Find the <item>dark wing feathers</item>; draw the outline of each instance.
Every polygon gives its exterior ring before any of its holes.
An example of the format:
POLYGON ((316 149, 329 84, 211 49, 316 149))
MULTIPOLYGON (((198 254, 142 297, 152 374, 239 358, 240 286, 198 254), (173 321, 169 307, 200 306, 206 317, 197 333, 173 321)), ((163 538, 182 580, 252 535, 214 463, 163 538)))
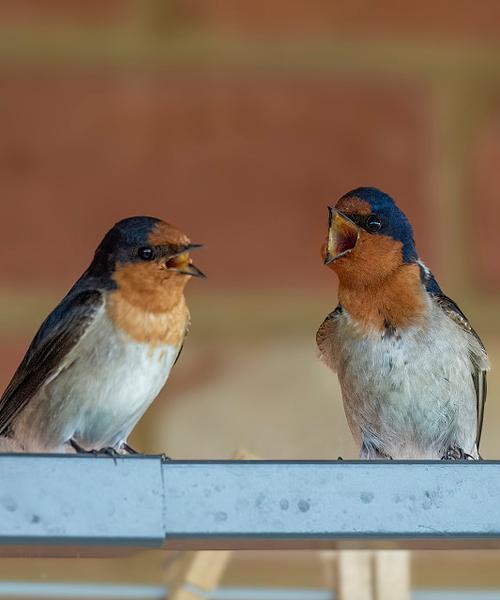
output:
POLYGON ((485 370, 476 370, 474 377, 474 384, 476 389, 477 403, 477 431, 476 442, 478 451, 482 432, 484 416, 484 410, 487 393, 487 378, 485 370))
POLYGON ((56 375, 64 364, 64 360, 80 339, 93 319, 96 313, 103 303, 103 298, 100 291, 92 289, 71 292, 45 320, 32 342, 26 354, 8 386, 0 399, 0 435, 7 430, 12 421, 46 382, 56 375))
POLYGON ((478 450, 481 436, 487 387, 486 374, 488 363, 486 351, 479 337, 470 324, 467 318, 454 301, 444 295, 432 274, 420 260, 419 263, 422 281, 427 291, 443 310, 457 325, 470 334, 476 343, 472 343, 470 348, 471 372, 476 392, 477 404, 477 433, 476 442, 478 450))
POLYGON ((487 391, 487 381, 486 376, 487 368, 487 355, 483 344, 478 335, 471 326, 467 318, 454 301, 442 294, 434 296, 434 299, 447 315, 459 326, 470 334, 476 342, 476 349, 472 344, 470 349, 471 371, 472 376, 476 393, 477 409, 477 430, 476 443, 478 450, 481 437, 484 414, 484 409, 487 391))

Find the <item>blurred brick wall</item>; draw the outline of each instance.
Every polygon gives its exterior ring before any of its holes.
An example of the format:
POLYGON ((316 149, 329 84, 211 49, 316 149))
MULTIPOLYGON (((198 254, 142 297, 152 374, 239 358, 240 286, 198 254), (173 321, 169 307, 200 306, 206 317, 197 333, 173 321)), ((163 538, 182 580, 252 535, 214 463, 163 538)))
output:
POLYGON ((70 22, 77 23, 81 25, 107 25, 124 22, 132 16, 135 2, 127 0, 16 0, 0 0, 0 22, 4 23, 18 24, 70 22))
POLYGON ((471 228, 472 236, 463 241, 469 252, 473 253, 477 261, 476 266, 479 283, 492 289, 500 287, 499 239, 498 228, 500 221, 500 188, 497 181, 500 162, 500 93, 493 98, 492 107, 485 116, 475 136, 474 143, 470 149, 470 154, 472 177, 470 193, 474 204, 474 209, 471 213, 471 228))
POLYGON ((500 3, 496 0, 443 0, 419 2, 403 2, 396 0, 262 0, 245 1, 225 0, 42 0, 0 0, 0 20, 16 23, 39 23, 76 22, 82 25, 108 25, 121 24, 139 15, 151 14, 170 18, 176 15, 192 25, 250 33, 306 34, 331 33, 346 35, 360 34, 375 38, 379 36, 413 36, 442 38, 457 37, 471 41, 486 41, 497 42, 500 31, 500 3))
POLYGON ((207 25, 248 32, 271 32, 285 34, 313 34, 328 32, 344 35, 361 34, 374 38, 381 36, 397 36, 401 38, 410 35, 441 38, 455 36, 483 42, 487 39, 497 43, 500 30, 500 3, 496 0, 445 0, 413 2, 394 0, 256 0, 249 2, 237 2, 230 0, 177 0, 178 10, 207 25))
POLYGON ((500 32, 500 3, 496 0, 443 0, 416 2, 402 2, 398 0, 270 0, 237 1, 233 0, 42 0, 0 0, 0 23, 27 24, 68 22, 83 25, 120 25, 145 16, 170 19, 176 16, 192 26, 229 30, 235 32, 294 35, 315 35, 328 33, 343 36, 362 35, 374 40, 386 37, 445 40, 454 38, 469 43, 497 43, 500 32))
POLYGON ((108 225, 129 214, 147 213, 173 220, 208 247, 200 259, 215 284, 292 284, 303 287, 326 280, 318 252, 326 231, 326 205, 354 186, 374 183, 398 196, 415 225, 421 247, 430 251, 431 223, 427 200, 426 173, 429 168, 430 129, 428 99, 425 88, 405 83, 359 80, 321 75, 235 73, 147 74, 127 71, 112 73, 33 72, 0 76, 0 168, 3 230, 0 269, 4 283, 71 281, 90 258, 90 253, 108 225))
MULTIPOLYGON (((438 2, 400 3, 395 0, 349 2, 265 0, 238 3, 231 0, 48 0, 42 4, 36 0, 0 1, 0 26, 33 33, 49 24, 64 31, 59 52, 71 45, 72 27, 108 32, 110 49, 117 31, 131 36, 132 58, 111 69, 100 65, 94 37, 79 37, 76 58, 59 68, 42 64, 20 66, 5 52, 0 73, 0 218, 4 225, 0 270, 3 285, 68 285, 85 266, 102 234, 115 220, 131 214, 151 213, 174 221, 207 246, 200 263, 210 275, 213 286, 299 285, 306 290, 329 281, 317 253, 325 232, 326 206, 351 187, 376 184, 395 196, 414 222, 418 247, 437 275, 447 275, 455 250, 446 252, 448 229, 461 241, 479 287, 499 287, 500 269, 495 253, 497 198, 491 183, 500 154, 497 106, 500 80, 482 84, 487 64, 460 60, 462 50, 492 48, 492 55, 499 52, 500 4, 495 1, 442 0, 438 2), (390 39, 394 51, 384 54, 388 72, 352 67, 348 60, 337 69, 307 63, 280 69, 266 67, 266 46, 258 47, 260 39, 296 42, 302 34, 329 41, 339 38, 363 42, 363 53, 370 54, 370 43, 390 39), (132 49, 159 37, 168 47, 170 31, 159 35, 151 26, 154 20, 172 20, 179 40, 185 31, 216 32, 221 44, 210 67, 183 62, 152 66, 140 52, 135 56, 132 49), (489 96, 484 113, 467 139, 466 161, 443 165, 456 144, 450 133, 461 129, 460 117, 450 124, 445 136, 440 122, 455 107, 436 113, 437 96, 445 90, 453 104, 456 83, 473 94, 489 96), (224 66, 224 52, 234 52, 230 42, 224 51, 224 40, 241 36, 256 43, 257 62, 231 55, 231 67, 224 66), (81 65, 79 52, 95 52, 91 65, 81 65), (433 72, 434 52, 440 53, 442 76, 433 72), (456 181, 444 194, 435 180, 439 176, 445 182, 456 181), (451 46, 425 46, 429 36, 451 46), (459 232, 455 212, 467 226, 459 232), (417 41, 421 51, 404 54, 417 41), (405 66, 402 56, 411 56, 411 70, 405 66), (465 235, 477 241, 470 248, 465 235), (454 193, 463 189, 463 199, 454 193)), ((456 273, 466 272, 461 256, 457 256, 456 273)), ((188 53, 203 55, 194 42, 188 53)))

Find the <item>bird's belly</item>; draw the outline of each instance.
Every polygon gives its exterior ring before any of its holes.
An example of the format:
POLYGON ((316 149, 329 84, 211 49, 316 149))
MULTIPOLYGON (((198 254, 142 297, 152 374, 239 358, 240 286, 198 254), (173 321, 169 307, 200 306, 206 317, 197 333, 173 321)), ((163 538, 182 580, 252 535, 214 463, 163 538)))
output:
POLYGON ((115 445, 126 438, 137 422, 164 386, 180 348, 169 345, 152 346, 132 341, 118 332, 104 320, 78 344, 78 349, 69 366, 58 374, 44 389, 30 411, 25 416, 20 428, 39 432, 39 445, 50 450, 60 446, 72 438, 84 448, 93 449, 115 445))
POLYGON ((89 374, 92 381, 81 379, 82 385, 74 388, 75 402, 79 404, 79 417, 73 437, 84 447, 89 448, 113 446, 126 438, 137 422, 159 393, 164 385, 179 350, 171 346, 165 346, 150 348, 144 344, 129 342, 123 350, 121 360, 113 361, 108 368, 91 369, 89 374))
POLYGON ((476 400, 466 347, 457 346, 421 331, 385 338, 350 339, 340 356, 337 367, 347 417, 352 430, 360 443, 368 449, 393 458, 439 458, 447 448, 456 444, 466 452, 473 453, 476 428, 476 400))

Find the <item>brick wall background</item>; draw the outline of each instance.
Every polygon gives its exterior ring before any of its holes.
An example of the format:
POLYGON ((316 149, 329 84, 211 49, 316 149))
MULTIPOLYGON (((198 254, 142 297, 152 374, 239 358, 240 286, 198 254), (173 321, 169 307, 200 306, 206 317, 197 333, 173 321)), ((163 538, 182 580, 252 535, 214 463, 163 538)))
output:
POLYGON ((377 184, 400 197, 418 231, 420 243, 431 259, 433 230, 427 174, 432 165, 432 154, 429 98, 423 86, 407 82, 378 82, 314 73, 228 73, 220 70, 198 73, 120 71, 75 73, 64 67, 63 71, 0 75, 0 85, 4 90, 0 100, 0 169, 3 193, 2 217, 11 224, 4 232, 0 271, 9 282, 55 283, 72 280, 109 225, 123 216, 139 213, 158 215, 177 222, 195 238, 208 243, 202 259, 210 276, 209 286, 319 285, 325 278, 318 251, 326 231, 326 205, 360 182, 377 184), (48 260, 31 261, 42 245, 48 260))
MULTIPOLYGON (((140 448, 177 457, 227 458, 240 445, 267 458, 353 457, 357 454, 344 419, 336 380, 315 358, 314 331, 336 302, 334 277, 322 267, 318 251, 326 231, 326 205, 358 185, 377 185, 395 196, 414 224, 418 249, 448 293, 461 304, 485 342, 493 362, 482 453, 489 459, 500 456, 497 368, 500 351, 498 228, 500 217, 496 176, 500 159, 500 4, 495 0, 439 0, 423 2, 323 0, 0 0, 0 387, 6 385, 41 320, 85 268, 99 239, 115 220, 133 214, 154 214, 182 226, 194 240, 207 243, 198 260, 209 279, 189 285, 194 327, 165 392, 146 414, 131 442, 140 448)), ((471 564, 467 554, 441 555, 439 571, 433 558, 417 555, 413 577, 417 585, 451 585, 460 571, 466 585, 500 586, 493 553, 471 564)), ((125 563, 86 563, 85 578, 161 581, 161 563, 143 559, 125 563)), ((62 574, 61 563, 2 561, 0 577, 84 577, 74 565, 62 574)), ((268 556, 242 555, 230 583, 252 583, 258 564, 261 580, 277 582, 279 569, 268 556)), ((296 584, 315 585, 305 556, 303 570, 293 575, 296 584)), ((273 556, 290 582, 288 558, 273 556)))
POLYGON ((378 184, 396 197, 414 222, 420 252, 440 277, 454 286, 483 290, 499 289, 500 275, 493 247, 497 220, 483 215, 496 212, 495 186, 488 184, 495 159, 500 53, 494 42, 499 24, 497 3, 445 2, 406 7, 394 2, 299 2, 161 1, 43 2, 23 0, 15 3, 0 1, 0 131, 1 219, 7 224, 0 267, 4 284, 68 285, 111 221, 131 213, 148 212, 168 218, 207 241, 206 265, 217 286, 232 287, 243 284, 320 286, 326 281, 315 252, 324 230, 324 207, 348 189, 361 184, 378 184), (261 270, 262 258, 282 253, 283 247, 294 249, 287 259, 261 270), (41 245, 52 258, 41 263, 29 259, 41 245), (73 252, 57 253, 57 248, 71 243, 73 252))

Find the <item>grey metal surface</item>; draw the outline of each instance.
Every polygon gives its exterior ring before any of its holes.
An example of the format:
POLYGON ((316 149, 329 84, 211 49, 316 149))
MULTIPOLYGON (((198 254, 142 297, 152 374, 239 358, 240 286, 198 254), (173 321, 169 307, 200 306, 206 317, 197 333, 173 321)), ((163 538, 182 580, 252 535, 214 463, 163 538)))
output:
POLYGON ((41 544, 45 546, 70 545, 159 547, 163 541, 163 500, 161 469, 161 461, 157 458, 133 460, 116 460, 106 457, 11 455, 0 455, 0 546, 41 544))
POLYGON ((160 457, 128 457, 120 459, 72 456, 0 455, 0 555, 111 554, 141 548, 318 548, 322 547, 475 548, 500 547, 500 463, 496 462, 335 462, 236 462, 163 462, 160 457))
MULTIPOLYGON (((39 599, 62 600, 163 600, 168 597, 168 589, 160 586, 67 583, 33 582, 0 582, 0 598, 6 598, 20 600, 39 599)), ((335 593, 327 590, 317 589, 271 588, 221 588, 207 595, 207 600, 335 600, 335 593)))
POLYGON ((419 541, 432 548, 436 542, 451 548, 460 540, 466 545, 474 546, 473 539, 486 547, 489 542, 500 542, 500 464, 487 462, 387 462, 332 462, 277 463, 265 462, 212 464, 176 463, 163 466, 165 490, 169 505, 165 515, 166 522, 167 546, 177 540, 189 541, 192 536, 198 546, 203 539, 225 541, 232 547, 244 544, 257 545, 260 538, 268 544, 286 545, 286 541, 300 542, 302 547, 352 541, 363 547, 370 541, 392 540, 400 547, 410 546, 419 541))
MULTIPOLYGON (((160 586, 67 583, 35 582, 0 582, 0 598, 6 598, 20 600, 42 599, 59 600, 160 600, 168 597, 168 589, 160 586)), ((335 600, 335 592, 323 589, 277 588, 248 588, 218 588, 213 594, 207 594, 207 600, 335 600)), ((436 590, 414 590, 411 595, 411 600, 498 600, 500 596, 500 590, 436 590)))
POLYGON ((18 599, 81 600, 87 599, 98 600, 165 600, 166 596, 166 588, 159 586, 135 585, 94 584, 82 583, 33 582, 0 581, 0 598, 18 599))

